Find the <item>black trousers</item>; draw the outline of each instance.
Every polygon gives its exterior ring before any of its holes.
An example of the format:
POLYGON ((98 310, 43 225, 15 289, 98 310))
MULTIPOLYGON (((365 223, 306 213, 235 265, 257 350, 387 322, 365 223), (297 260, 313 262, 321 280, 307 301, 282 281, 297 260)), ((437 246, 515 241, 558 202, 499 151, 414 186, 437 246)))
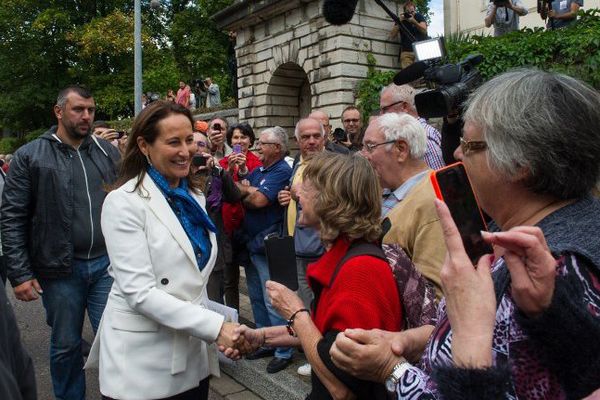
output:
MULTIPOLYGON (((160 400, 207 400, 209 392, 209 377, 200 382, 198 387, 191 389, 187 391, 167 398, 159 399, 160 400)), ((101 396, 103 400, 118 400, 104 396, 101 396)))

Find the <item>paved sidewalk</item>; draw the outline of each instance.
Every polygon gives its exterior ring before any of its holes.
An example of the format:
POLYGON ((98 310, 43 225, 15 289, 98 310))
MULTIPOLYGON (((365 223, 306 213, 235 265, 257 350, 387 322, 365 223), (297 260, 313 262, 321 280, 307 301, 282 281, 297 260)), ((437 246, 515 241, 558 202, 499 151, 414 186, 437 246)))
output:
MULTIPOLYGON (((303 400, 310 391, 310 377, 299 376, 296 371, 298 367, 306 363, 306 358, 300 351, 294 351, 293 363, 284 370, 274 374, 266 373, 266 366, 271 358, 266 358, 252 361, 241 360, 231 365, 221 365, 222 376, 232 380, 238 385, 245 389, 249 395, 258 396, 251 399, 262 398, 266 400, 303 400)), ((252 312, 245 279, 245 271, 241 267, 240 286, 240 322, 253 324, 252 312)), ((220 394, 227 396, 216 387, 211 387, 220 394)))

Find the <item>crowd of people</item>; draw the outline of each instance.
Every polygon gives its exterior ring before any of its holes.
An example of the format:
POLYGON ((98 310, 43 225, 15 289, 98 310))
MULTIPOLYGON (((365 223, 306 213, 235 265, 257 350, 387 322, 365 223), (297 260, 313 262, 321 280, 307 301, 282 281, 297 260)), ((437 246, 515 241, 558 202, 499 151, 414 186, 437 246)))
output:
POLYGON ((176 92, 171 88, 167 90, 166 96, 162 99, 160 94, 150 92, 142 94, 141 104, 143 109, 155 101, 164 100, 176 103, 190 110, 213 108, 221 106, 221 95, 219 85, 213 82, 211 77, 193 80, 193 86, 188 85, 184 80, 179 80, 179 87, 176 92))
MULTIPOLYGON (((94 121, 95 103, 91 93, 78 85, 60 91, 54 111, 58 124, 14 153, 4 184, 0 224, 5 273, 19 301, 42 299, 51 331, 50 370, 56 399, 85 399, 85 383, 82 327, 87 311, 95 336, 85 368, 98 368, 103 399, 207 399, 209 376, 219 376, 218 351, 233 360, 271 357, 266 372, 277 373, 290 365, 294 348, 301 348, 308 362, 298 372, 311 375, 310 399, 518 399, 580 399, 600 388, 600 248, 598 240, 600 200, 593 195, 600 177, 600 94, 584 83, 562 74, 523 69, 501 74, 479 87, 467 100, 460 121, 446 121, 441 133, 417 114, 412 86, 386 86, 380 93, 380 114, 365 121, 358 108, 349 105, 341 114, 343 135, 333 130, 326 113, 317 109, 297 122, 293 134, 299 151, 293 155, 288 131, 275 125, 256 133, 248 123, 230 123, 224 119, 194 120, 188 106, 177 101, 154 101, 142 110, 127 133, 115 130, 102 121, 94 121), (482 238, 494 251, 472 263, 448 207, 437 199, 429 178, 432 172, 456 160, 462 162, 480 205, 491 221, 482 238), (288 266, 297 275, 297 292, 271 279, 265 237, 293 235, 296 264, 288 266), (211 300, 239 310, 240 266, 245 272, 255 327, 234 323, 210 307, 211 300)), ((0 393, 11 399, 35 399, 32 361, 18 339, 14 316, 4 297, 0 337, 0 393)))

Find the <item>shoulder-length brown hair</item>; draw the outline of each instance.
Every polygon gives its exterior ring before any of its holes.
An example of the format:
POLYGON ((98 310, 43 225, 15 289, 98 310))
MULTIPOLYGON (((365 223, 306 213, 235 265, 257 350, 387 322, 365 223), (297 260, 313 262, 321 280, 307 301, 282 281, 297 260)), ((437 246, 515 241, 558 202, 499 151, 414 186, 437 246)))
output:
MULTIPOLYGON (((137 137, 143 137, 147 144, 152 145, 160 134, 159 122, 168 117, 175 114, 183 115, 189 119, 191 127, 194 123, 191 112, 186 108, 178 104, 166 101, 157 101, 152 103, 142 110, 139 115, 135 118, 121 165, 118 178, 112 189, 116 189, 132 179, 138 177, 134 190, 137 190, 145 176, 148 163, 146 156, 141 151, 137 142, 137 137)), ((190 171, 187 178, 190 189, 196 192, 200 190, 200 183, 190 171)))
POLYGON ((332 154, 326 151, 313 157, 307 165, 303 172, 303 181, 309 181, 315 187, 316 191, 314 210, 320 222, 320 229, 321 239, 325 242, 330 243, 336 240, 339 236, 344 235, 353 240, 361 238, 372 243, 380 239, 381 231, 380 219, 381 215, 381 188, 377 177, 373 169, 367 160, 357 154, 353 155, 332 154))

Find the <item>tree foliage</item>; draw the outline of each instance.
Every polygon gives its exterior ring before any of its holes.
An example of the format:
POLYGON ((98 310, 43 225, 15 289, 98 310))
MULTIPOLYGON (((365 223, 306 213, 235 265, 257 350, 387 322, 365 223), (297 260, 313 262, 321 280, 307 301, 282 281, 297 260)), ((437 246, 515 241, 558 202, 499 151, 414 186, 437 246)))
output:
MULTIPOLYGON (((97 118, 116 119, 132 116, 133 111, 134 51, 133 28, 133 0, 115 0, 92 1, 88 0, 61 1, 57 0, 4 0, 0 12, 0 84, 0 129, 10 130, 22 138, 28 131, 49 126, 55 122, 52 110, 59 89, 69 84, 77 83, 86 85, 93 91, 98 107, 97 118)), ((228 87, 229 81, 226 70, 228 41, 226 33, 219 31, 209 16, 230 4, 234 0, 163 0, 158 10, 150 9, 149 0, 142 0, 143 90, 157 92, 164 96, 168 88, 176 89, 179 78, 190 82, 193 78, 210 75, 221 87, 228 87)), ((227 90, 222 90, 224 97, 228 95, 227 90)))
POLYGON ((368 70, 366 79, 359 82, 356 89, 357 106, 361 113, 363 120, 363 125, 366 125, 370 116, 377 113, 379 106, 379 97, 381 89, 391 83, 395 73, 394 71, 381 71, 376 69, 376 59, 372 54, 368 54, 367 57, 368 70))
POLYGON ((580 11, 580 18, 577 22, 566 28, 547 31, 541 28, 520 30, 500 37, 482 36, 461 36, 451 37, 446 40, 449 61, 458 62, 468 55, 478 53, 484 56, 483 62, 477 67, 486 80, 498 74, 517 67, 536 67, 544 70, 562 72, 585 81, 597 88, 600 88, 600 34, 600 10, 596 9, 580 11))

